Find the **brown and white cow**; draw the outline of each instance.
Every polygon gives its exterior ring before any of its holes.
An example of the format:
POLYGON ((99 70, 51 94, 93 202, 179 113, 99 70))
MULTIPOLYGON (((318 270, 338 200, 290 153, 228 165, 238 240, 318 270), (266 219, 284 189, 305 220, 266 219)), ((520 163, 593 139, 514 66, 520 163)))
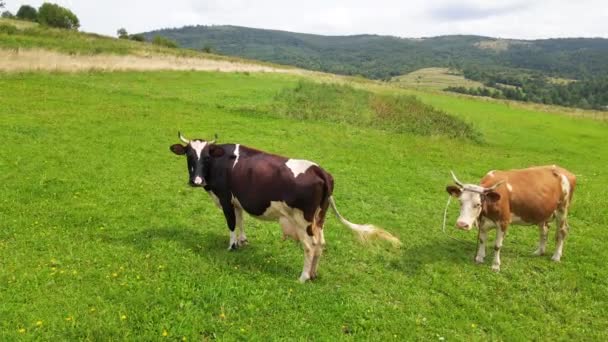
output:
POLYGON ((545 251, 548 232, 548 222, 555 217, 557 223, 556 240, 556 250, 551 260, 560 261, 562 254, 564 241, 568 232, 567 215, 576 184, 576 176, 560 166, 551 165, 504 171, 490 171, 482 179, 479 185, 461 183, 452 172, 452 176, 456 185, 447 186, 447 192, 460 200, 460 215, 456 223, 457 227, 464 230, 470 230, 474 225, 478 226, 479 232, 478 248, 475 260, 478 264, 484 261, 488 229, 492 227, 497 227, 495 246, 495 254, 492 266, 493 271, 500 271, 500 252, 504 237, 510 224, 519 224, 538 225, 540 232, 540 240, 536 255, 543 255, 545 251))
POLYGON ((204 188, 224 213, 230 233, 229 249, 235 249, 247 242, 243 226, 243 211, 259 219, 278 221, 283 230, 284 237, 288 236, 301 242, 305 251, 304 266, 300 279, 301 283, 316 277, 318 264, 325 242, 323 232, 325 217, 329 205, 343 224, 355 232, 363 239, 378 237, 400 245, 399 240, 387 232, 372 225, 361 225, 350 222, 338 213, 332 194, 334 185, 332 176, 316 164, 306 160, 292 159, 268 153, 238 144, 218 144, 200 139, 188 140, 178 133, 179 138, 184 143, 172 145, 169 149, 176 154, 186 156, 188 168, 190 185, 204 188), (238 238, 235 232, 237 225, 239 229, 238 238))

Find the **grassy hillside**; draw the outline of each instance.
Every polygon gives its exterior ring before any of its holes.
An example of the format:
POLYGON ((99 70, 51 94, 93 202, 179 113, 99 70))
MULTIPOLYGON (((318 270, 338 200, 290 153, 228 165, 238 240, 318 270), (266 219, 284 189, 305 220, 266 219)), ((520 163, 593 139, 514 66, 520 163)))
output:
POLYGON ((400 86, 414 88, 426 88, 438 90, 442 90, 448 87, 456 87, 460 86, 465 87, 483 87, 482 83, 466 79, 462 74, 454 71, 451 71, 447 68, 424 68, 410 73, 392 78, 390 82, 400 86))
POLYGON ((520 72, 526 70, 537 71, 547 75, 578 79, 608 74, 608 39, 596 38, 592 39, 574 38, 570 39, 522 40, 499 39, 477 36, 445 36, 417 39, 373 35, 327 36, 233 26, 187 26, 182 28, 166 29, 143 33, 149 38, 155 35, 161 35, 177 41, 181 46, 196 49, 210 48, 223 54, 238 56, 297 66, 309 69, 349 75, 360 75, 376 79, 385 79, 429 67, 456 67, 463 70, 472 67, 487 69, 516 69, 520 72))
POLYGON ((271 65, 260 61, 251 61, 236 57, 222 56, 185 49, 169 48, 148 43, 116 38, 90 33, 45 27, 26 21, 0 18, 0 48, 9 50, 30 49, 42 49, 55 51, 68 54, 98 55, 103 54, 142 56, 167 55, 172 56, 198 58, 271 65))
MULTIPOLYGON (((298 120, 270 111, 291 101, 301 79, 290 75, 174 72, 130 73, 43 73, 0 74, 0 137, 4 143, 0 153, 0 340, 112 339, 173 340, 247 339, 386 340, 605 340, 608 336, 607 252, 602 242, 608 239, 605 190, 608 183, 603 156, 608 155, 607 126, 599 122, 515 108, 498 103, 417 92, 418 98, 471 124, 485 139, 483 143, 440 135, 416 135, 321 118, 298 120), (235 252, 227 252, 228 233, 221 213, 201 190, 188 188, 185 161, 169 153, 168 146, 176 142, 177 129, 192 137, 210 137, 217 131, 222 142, 236 142, 290 156, 314 160, 331 172, 336 180, 335 198, 342 213, 354 222, 375 222, 401 237, 404 247, 398 250, 382 244, 362 245, 332 217, 327 219, 326 234, 328 246, 320 265, 320 277, 312 283, 300 285, 296 280, 302 265, 302 249, 291 241, 281 242, 278 224, 245 219, 250 245, 235 252), (440 228, 450 169, 462 179, 473 182, 489 170, 557 163, 577 173, 579 182, 571 212, 571 230, 560 265, 544 257, 530 256, 538 241, 535 227, 513 227, 504 241, 502 272, 495 275, 487 264, 472 264, 476 234, 448 231, 465 242, 454 241, 441 233, 440 228)), ((381 88, 379 95, 404 94, 402 90, 381 88)), ((451 206, 449 221, 455 220, 456 206, 451 206)), ((346 88, 345 97, 361 94, 346 88)))

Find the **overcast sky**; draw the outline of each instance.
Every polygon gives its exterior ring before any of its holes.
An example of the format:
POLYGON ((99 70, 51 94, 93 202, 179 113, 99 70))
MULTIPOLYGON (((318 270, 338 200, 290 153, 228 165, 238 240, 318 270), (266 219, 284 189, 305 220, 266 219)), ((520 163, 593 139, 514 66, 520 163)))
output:
MULTIPOLYGON (((81 30, 115 36, 117 28, 125 27, 130 34, 155 29, 188 25, 234 25, 330 35, 342 35, 368 33, 409 37, 425 37, 450 34, 472 34, 496 37, 529 39, 559 37, 608 37, 608 0, 425 0, 365 0, 301 0, 297 1, 281 0, 171 0, 167 1, 151 0, 46 0, 70 8, 81 20, 81 30)), ((5 0, 7 8, 14 13, 23 3, 37 7, 45 1, 23 1, 5 0)))

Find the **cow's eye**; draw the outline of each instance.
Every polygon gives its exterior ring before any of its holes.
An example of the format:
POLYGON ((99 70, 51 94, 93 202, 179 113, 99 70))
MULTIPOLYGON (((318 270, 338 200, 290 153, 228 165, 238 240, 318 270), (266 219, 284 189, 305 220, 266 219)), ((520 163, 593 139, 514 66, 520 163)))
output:
POLYGON ((476 205, 475 203, 475 208, 478 208, 482 206, 480 205, 482 204, 478 203, 476 205))

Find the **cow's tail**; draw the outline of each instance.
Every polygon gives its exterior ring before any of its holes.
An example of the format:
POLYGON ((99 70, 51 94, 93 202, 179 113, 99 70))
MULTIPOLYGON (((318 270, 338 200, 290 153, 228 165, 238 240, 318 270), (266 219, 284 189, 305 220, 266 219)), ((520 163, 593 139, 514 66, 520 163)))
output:
POLYGON ((362 225, 353 223, 344 218, 338 211, 336 205, 334 201, 333 196, 330 196, 329 199, 330 204, 335 214, 341 222, 343 224, 355 232, 362 241, 367 241, 373 239, 381 239, 390 242, 393 246, 397 247, 402 245, 399 239, 388 232, 382 229, 370 224, 366 224, 362 225))

